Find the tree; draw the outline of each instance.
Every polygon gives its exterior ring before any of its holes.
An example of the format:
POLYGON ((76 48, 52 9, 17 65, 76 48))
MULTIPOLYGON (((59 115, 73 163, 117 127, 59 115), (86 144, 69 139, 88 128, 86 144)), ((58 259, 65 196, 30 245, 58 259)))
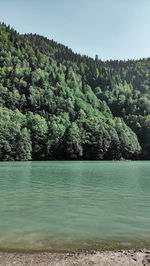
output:
POLYGON ((79 129, 76 123, 74 121, 70 126, 67 131, 66 138, 66 148, 67 158, 76 159, 80 159, 82 157, 83 153, 82 145, 81 140, 81 134, 79 129))
POLYGON ((45 157, 45 152, 43 148, 46 140, 47 134, 48 129, 46 120, 44 118, 37 114, 34 115, 32 112, 28 112, 26 116, 26 120, 27 120, 26 124, 28 129, 30 130, 32 143, 32 158, 35 159, 44 159, 45 157))

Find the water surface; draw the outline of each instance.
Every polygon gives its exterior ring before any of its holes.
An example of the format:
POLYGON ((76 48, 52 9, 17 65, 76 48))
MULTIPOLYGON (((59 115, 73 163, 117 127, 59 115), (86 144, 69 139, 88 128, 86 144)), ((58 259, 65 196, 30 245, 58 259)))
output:
POLYGON ((148 161, 140 162, 117 162, 79 161, 75 162, 69 161, 52 161, 50 162, 0 162, 0 249, 33 251, 40 250, 60 251, 76 249, 111 248, 121 246, 135 246, 149 245, 150 241, 150 164, 148 161))

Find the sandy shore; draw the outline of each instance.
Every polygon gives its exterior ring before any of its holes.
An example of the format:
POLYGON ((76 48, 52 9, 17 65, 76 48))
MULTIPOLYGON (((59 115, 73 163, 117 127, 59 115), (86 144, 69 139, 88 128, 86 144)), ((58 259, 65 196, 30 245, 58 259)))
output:
POLYGON ((16 253, 12 253, 0 252, 0 266, 14 266, 12 265, 19 266, 60 266, 93 266, 91 265, 100 266, 129 266, 129 265, 133 266, 137 265, 146 266, 150 265, 150 249, 143 249, 135 250, 134 249, 130 250, 106 251, 75 252, 69 253, 38 253, 30 254, 16 253))

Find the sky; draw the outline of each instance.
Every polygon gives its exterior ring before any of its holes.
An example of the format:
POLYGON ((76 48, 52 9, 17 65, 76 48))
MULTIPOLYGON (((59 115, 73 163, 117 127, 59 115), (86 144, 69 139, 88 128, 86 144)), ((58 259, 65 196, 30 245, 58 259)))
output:
POLYGON ((95 58, 96 53, 98 55, 99 59, 104 60, 116 59, 120 60, 135 59, 150 57, 150 0, 0 0, 0 21, 10 25, 20 33, 36 33, 38 34, 54 40, 67 46, 75 52, 95 58))

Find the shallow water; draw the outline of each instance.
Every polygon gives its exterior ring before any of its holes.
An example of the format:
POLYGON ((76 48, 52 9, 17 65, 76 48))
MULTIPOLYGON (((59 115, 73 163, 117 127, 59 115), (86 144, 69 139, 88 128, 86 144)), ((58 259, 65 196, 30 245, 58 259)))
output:
POLYGON ((24 250, 28 251, 45 250, 56 251, 78 249, 113 248, 123 246, 139 246, 149 245, 150 241, 150 162, 146 161, 142 162, 138 161, 119 162, 77 161, 54 161, 48 162, 0 162, 0 249, 13 250, 24 250))

